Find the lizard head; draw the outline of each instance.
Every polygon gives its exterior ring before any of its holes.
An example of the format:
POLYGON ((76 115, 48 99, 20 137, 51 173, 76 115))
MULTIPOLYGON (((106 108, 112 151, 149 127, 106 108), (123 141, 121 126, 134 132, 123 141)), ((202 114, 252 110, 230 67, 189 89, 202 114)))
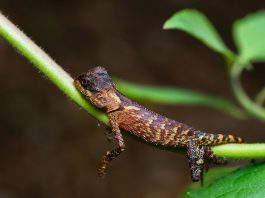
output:
POLYGON ((109 112, 116 110, 120 108, 120 103, 121 103, 120 99, 117 95, 115 84, 112 81, 105 68, 99 66, 89 70, 89 71, 79 76, 74 80, 74 84, 75 86, 91 103, 100 108, 102 108, 109 112))

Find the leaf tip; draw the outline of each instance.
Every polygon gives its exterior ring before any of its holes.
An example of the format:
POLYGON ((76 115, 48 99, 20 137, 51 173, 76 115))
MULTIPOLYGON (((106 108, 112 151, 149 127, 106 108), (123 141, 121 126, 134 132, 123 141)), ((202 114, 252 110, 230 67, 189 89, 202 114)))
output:
POLYGON ((164 30, 171 29, 171 27, 168 19, 163 25, 162 27, 164 30))

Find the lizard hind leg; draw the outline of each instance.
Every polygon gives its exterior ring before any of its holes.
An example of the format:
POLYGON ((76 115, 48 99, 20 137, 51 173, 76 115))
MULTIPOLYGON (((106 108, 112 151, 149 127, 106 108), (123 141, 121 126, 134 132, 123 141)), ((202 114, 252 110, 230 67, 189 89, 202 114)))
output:
POLYGON ((207 147, 203 145, 199 145, 192 141, 191 140, 188 144, 187 153, 191 174, 191 178, 193 182, 196 182, 203 179, 203 173, 205 166, 206 148, 207 147))
POLYGON ((191 141, 188 143, 188 147, 187 152, 190 168, 191 173, 191 177, 192 181, 196 182, 199 181, 203 182, 203 172, 204 170, 208 171, 208 163, 213 163, 218 165, 222 165, 227 164, 227 160, 224 158, 216 156, 213 152, 210 147, 204 145, 200 145, 195 142, 191 141))

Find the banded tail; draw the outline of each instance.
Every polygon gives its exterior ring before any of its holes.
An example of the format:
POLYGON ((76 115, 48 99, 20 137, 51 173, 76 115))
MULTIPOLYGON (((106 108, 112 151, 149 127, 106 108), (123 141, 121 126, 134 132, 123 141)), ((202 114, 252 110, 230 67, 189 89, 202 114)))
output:
POLYGON ((214 145, 219 144, 234 143, 244 143, 244 140, 242 138, 233 136, 234 135, 226 134, 209 134, 209 138, 212 144, 214 145))

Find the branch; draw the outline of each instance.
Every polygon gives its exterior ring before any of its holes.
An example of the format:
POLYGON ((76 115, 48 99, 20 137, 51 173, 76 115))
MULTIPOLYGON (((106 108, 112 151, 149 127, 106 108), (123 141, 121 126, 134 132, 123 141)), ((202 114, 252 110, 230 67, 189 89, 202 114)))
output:
POLYGON ((212 147, 212 149, 216 155, 232 159, 253 159, 253 157, 257 159, 260 158, 265 158, 265 144, 263 143, 256 143, 252 144, 228 144, 220 145, 212 147))
POLYGON ((100 121, 106 124, 108 120, 106 115, 95 108, 87 102, 75 88, 73 84, 73 80, 71 76, 67 73, 53 60, 38 46, 28 37, 11 22, 0 12, 0 35, 10 44, 17 50, 38 69, 55 85, 72 100, 91 115, 100 121))
MULTIPOLYGON (((22 32, 3 15, 0 12, 0 35, 11 45, 17 50, 50 80, 54 84, 67 96, 88 113, 99 121, 105 124, 108 124, 108 120, 107 115, 99 111, 87 102, 75 88, 73 85, 73 80, 69 74, 67 73, 39 47, 22 32)), ((231 145, 227 144, 212 148, 219 156, 227 156, 237 158, 254 158, 265 157, 265 144, 253 145, 249 144, 231 145), (246 155, 245 150, 251 151, 246 155)))

